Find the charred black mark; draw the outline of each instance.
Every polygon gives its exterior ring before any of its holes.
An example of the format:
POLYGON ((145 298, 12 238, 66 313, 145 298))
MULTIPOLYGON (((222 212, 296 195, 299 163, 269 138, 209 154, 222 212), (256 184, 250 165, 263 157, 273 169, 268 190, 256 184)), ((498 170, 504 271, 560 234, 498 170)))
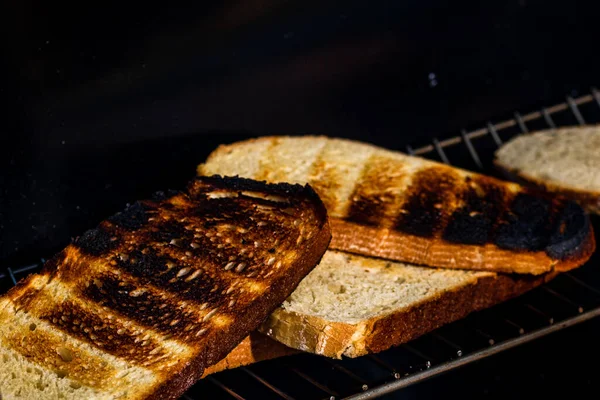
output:
POLYGON ((147 206, 146 206, 140 202, 137 202, 132 205, 128 207, 123 211, 116 214, 108 219, 112 223, 116 225, 125 229, 132 230, 139 229, 145 225, 148 221, 149 216, 147 212, 147 206))
POLYGON ((197 330, 199 324, 191 313, 171 303, 159 296, 156 296, 145 290, 126 283, 114 276, 105 276, 95 280, 84 292, 85 296, 103 306, 107 307, 144 326, 154 328, 166 334, 173 335, 179 338, 185 338, 191 329, 197 330))
POLYGON ((211 221, 226 221, 226 220, 243 222, 251 217, 256 215, 248 201, 240 198, 219 198, 221 199, 203 200, 199 200, 193 209, 191 215, 211 221))
POLYGON ((480 181, 467 178, 465 188, 467 188, 461 196, 465 205, 454 212, 451 216, 443 235, 443 239, 453 243, 474 244, 481 245, 487 243, 490 239, 497 219, 505 207, 506 201, 506 194, 498 185, 490 184, 480 181))
POLYGON ((360 178, 350 198, 351 202, 346 218, 350 221, 361 224, 372 226, 380 226, 388 220, 387 211, 391 208, 402 198, 403 194, 399 191, 393 192, 387 189, 399 185, 404 175, 403 166, 394 160, 383 157, 371 157, 368 163, 361 172, 360 178))
POLYGON ((589 217, 581 207, 574 202, 570 201, 565 204, 556 220, 549 240, 549 244, 546 248, 546 253, 551 257, 558 259, 562 259, 574 253, 584 241, 589 233, 590 225, 589 217))
POLYGON ((511 250, 522 250, 537 251, 542 250, 548 245, 551 233, 552 214, 552 202, 542 197, 524 193, 521 193, 516 196, 511 205, 510 209, 502 218, 495 235, 494 242, 499 247, 511 250))
POLYGON ((409 197, 402 207, 402 211, 396 221, 395 228, 400 231, 419 236, 428 237, 432 236, 441 231, 444 226, 444 217, 447 210, 444 205, 446 201, 452 197, 458 179, 456 175, 450 171, 444 168, 433 167, 418 172, 415 176, 413 182, 407 190, 409 197))
POLYGON ((480 212, 471 211, 467 208, 462 208, 453 214, 443 235, 443 239, 449 242, 455 243, 472 244, 476 244, 480 245, 488 242, 490 232, 493 226, 494 220, 484 213, 480 212))
POLYGON ((66 250, 63 250, 55 255, 44 263, 42 270, 44 272, 54 273, 57 269, 59 266, 63 264, 66 258, 66 250))
POLYGON ((169 243, 173 240, 184 240, 185 236, 193 237, 193 232, 185 229, 185 224, 173 219, 168 220, 161 220, 154 226, 149 228, 149 236, 152 241, 167 243, 169 243))
POLYGON ((352 198, 353 199, 351 205, 347 218, 349 221, 372 226, 378 226, 385 217, 385 212, 384 205, 379 199, 377 195, 369 195, 362 193, 359 186, 352 198))
POLYGON ((208 302, 218 302, 221 291, 227 286, 215 278, 211 277, 206 274, 201 274, 196 278, 187 282, 184 277, 179 278, 177 276, 181 269, 185 268, 185 264, 178 260, 165 255, 159 255, 152 248, 147 248, 143 252, 138 250, 132 251, 123 258, 118 258, 117 265, 142 281, 154 285, 185 299, 201 303, 208 302))
POLYGON ((119 238, 106 230, 102 226, 94 229, 86 231, 83 235, 79 237, 74 241, 74 245, 78 247, 82 252, 94 256, 99 256, 115 248, 119 245, 119 238))
MULTIPOLYGON (((165 353, 159 349, 154 355, 150 353, 158 347, 153 341, 148 341, 141 347, 142 338, 134 335, 115 321, 102 318, 96 314, 85 310, 72 302, 66 302, 56 306, 52 312, 41 316, 41 319, 48 321, 59 329, 109 353, 137 364, 142 364, 165 353)), ((139 336, 145 336, 142 332, 139 336)))
POLYGON ((258 181, 250 179, 235 177, 224 177, 217 175, 212 176, 206 176, 198 177, 190 183, 188 190, 193 199, 197 199, 205 198, 204 194, 215 189, 225 189, 229 192, 235 193, 236 192, 248 191, 266 193, 283 196, 292 203, 302 202, 305 198, 320 199, 314 191, 309 185, 290 184, 286 183, 267 184, 266 181, 258 181))
POLYGON ((197 226, 202 228, 207 231, 214 230, 215 226, 222 223, 233 224, 237 227, 248 230, 253 229, 252 237, 255 235, 260 236, 260 232, 264 232, 270 236, 280 235, 289 230, 285 225, 291 225, 293 216, 281 211, 281 204, 276 204, 274 211, 263 217, 258 217, 254 207, 257 202, 253 201, 250 205, 244 205, 239 199, 226 198, 211 200, 209 205, 203 202, 189 212, 190 217, 198 220, 197 226), (258 222, 262 222, 259 227, 258 222))
POLYGON ((168 269, 167 264, 177 261, 167 257, 158 255, 153 249, 148 248, 141 250, 137 249, 132 251, 127 254, 122 255, 117 258, 117 264, 131 273, 136 276, 149 276, 162 273, 168 269))

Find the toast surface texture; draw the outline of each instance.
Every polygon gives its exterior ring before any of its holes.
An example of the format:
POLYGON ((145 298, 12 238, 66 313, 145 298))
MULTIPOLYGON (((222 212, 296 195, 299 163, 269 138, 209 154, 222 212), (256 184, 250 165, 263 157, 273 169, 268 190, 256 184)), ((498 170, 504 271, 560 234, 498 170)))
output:
POLYGON ((310 183, 326 205, 331 221, 333 239, 329 248, 427 266, 513 273, 542 274, 553 270, 564 271, 580 265, 588 259, 595 247, 593 232, 588 216, 580 206, 563 198, 508 182, 354 141, 317 136, 289 137, 280 136, 254 139, 218 147, 197 170, 199 175, 225 174, 236 175, 273 182, 310 183))
POLYGON ((0 298, 0 354, 3 364, 0 374, 0 391, 2 400, 19 398, 52 399, 171 399, 179 397, 182 393, 253 331, 294 289, 303 277, 318 263, 330 240, 326 209, 310 186, 290 185, 271 185, 249 180, 214 176, 195 179, 184 193, 159 193, 151 200, 137 202, 79 237, 47 263, 39 274, 31 275, 0 298))
POLYGON ((568 127, 541 131, 518 136, 507 142, 496 152, 495 164, 511 178, 524 183, 531 184, 551 192, 559 193, 576 201, 590 212, 600 214, 600 126, 595 126, 568 127))
POLYGON ((493 305, 516 296, 552 278, 556 272, 538 276, 526 275, 505 275, 488 272, 426 268, 328 250, 320 263, 301 283, 288 299, 262 324, 260 331, 290 347, 334 358, 355 357, 371 353, 376 353, 407 342, 450 322, 463 318, 470 313, 493 305))

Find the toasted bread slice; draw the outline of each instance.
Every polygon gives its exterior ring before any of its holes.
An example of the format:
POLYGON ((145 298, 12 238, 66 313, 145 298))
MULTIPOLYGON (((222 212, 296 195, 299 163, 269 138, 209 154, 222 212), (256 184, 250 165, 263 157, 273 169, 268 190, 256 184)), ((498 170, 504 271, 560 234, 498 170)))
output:
POLYGON ((464 317, 474 311, 483 309, 518 295, 554 277, 556 272, 537 276, 527 275, 505 275, 488 272, 426 268, 334 251, 327 251, 321 262, 300 284, 292 294, 269 318, 259 330, 289 347, 334 358, 353 357, 379 352, 414 339, 443 325, 464 317))
POLYGON ((590 212, 600 214, 600 125, 592 126, 570 127, 536 132, 518 136, 507 142, 496 152, 494 163, 510 178, 519 182, 536 186, 551 192, 555 192, 566 196, 578 202, 590 212))
POLYGON ((25 398, 106 399, 174 399, 180 395, 260 324, 293 290, 304 276, 318 263, 330 240, 326 209, 310 186, 280 184, 275 185, 235 178, 205 177, 193 181, 185 193, 159 194, 155 199, 138 202, 84 234, 47 263, 40 274, 31 275, 0 298, 0 356, 4 363, 0 373, 1 399, 25 398))
POLYGON ((302 137, 267 137, 221 146, 211 154, 205 163, 198 166, 197 172, 201 175, 221 174, 236 175, 276 182, 310 183, 324 201, 330 215, 333 238, 329 248, 429 266, 513 273, 542 274, 552 270, 565 271, 580 265, 588 259, 596 246, 588 216, 581 207, 564 199, 489 177, 354 141, 313 136, 302 137))

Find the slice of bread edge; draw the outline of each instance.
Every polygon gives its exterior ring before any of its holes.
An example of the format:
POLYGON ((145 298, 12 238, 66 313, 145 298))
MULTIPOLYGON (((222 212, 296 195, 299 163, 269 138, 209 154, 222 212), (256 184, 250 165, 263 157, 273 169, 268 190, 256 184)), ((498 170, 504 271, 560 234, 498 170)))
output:
POLYGON ((355 324, 329 321, 320 317, 288 311, 282 308, 277 309, 262 325, 259 330, 268 336, 290 347, 324 356, 338 359, 344 356, 352 358, 372 353, 377 353, 398 345, 406 343, 451 322, 464 318, 470 313, 484 309, 522 294, 554 278, 558 273, 552 272, 547 274, 536 276, 520 276, 496 274, 488 277, 480 277, 475 281, 452 290, 446 291, 434 297, 388 314, 374 317, 355 324))

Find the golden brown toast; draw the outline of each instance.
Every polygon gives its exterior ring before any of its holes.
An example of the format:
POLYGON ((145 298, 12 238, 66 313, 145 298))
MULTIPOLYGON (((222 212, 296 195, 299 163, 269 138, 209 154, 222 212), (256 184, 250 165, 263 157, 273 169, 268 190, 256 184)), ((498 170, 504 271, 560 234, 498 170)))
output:
POLYGON ((321 201, 309 186, 280 184, 270 185, 250 180, 215 176, 198 178, 190 184, 186 192, 159 194, 153 199, 138 202, 86 232, 47 263, 41 273, 30 276, 0 298, 0 356, 4 363, 0 373, 0 397, 5 400, 14 398, 119 399, 175 399, 255 329, 291 293, 301 280, 319 261, 328 246, 330 235, 326 211, 321 201))
POLYGON ((288 137, 281 136, 256 139, 220 146, 197 170, 199 175, 223 174, 236 175, 273 182, 310 183, 324 201, 330 215, 333 236, 330 248, 371 256, 437 267, 531 274, 540 274, 551 271, 564 271, 579 266, 588 259, 596 246, 588 215, 575 203, 511 183, 419 158, 353 141, 316 136, 288 137))

